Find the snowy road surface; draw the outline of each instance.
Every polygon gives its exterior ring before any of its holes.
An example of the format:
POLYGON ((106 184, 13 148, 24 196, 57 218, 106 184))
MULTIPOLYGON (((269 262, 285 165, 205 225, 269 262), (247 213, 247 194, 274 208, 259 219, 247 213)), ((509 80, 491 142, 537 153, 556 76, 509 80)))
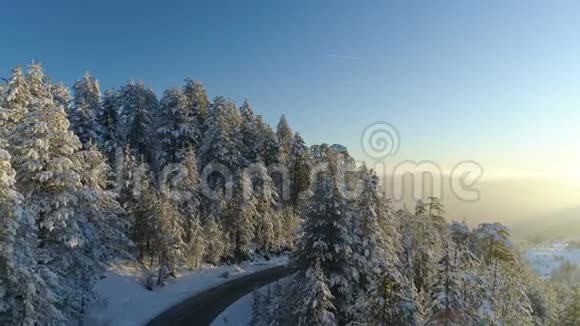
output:
POLYGON ((255 289, 289 275, 294 271, 286 266, 278 266, 241 277, 207 290, 186 300, 179 304, 171 308, 155 318, 146 325, 151 326, 163 326, 167 325, 176 326, 189 326, 193 325, 200 326, 210 325, 221 312, 240 298, 251 292, 255 289))

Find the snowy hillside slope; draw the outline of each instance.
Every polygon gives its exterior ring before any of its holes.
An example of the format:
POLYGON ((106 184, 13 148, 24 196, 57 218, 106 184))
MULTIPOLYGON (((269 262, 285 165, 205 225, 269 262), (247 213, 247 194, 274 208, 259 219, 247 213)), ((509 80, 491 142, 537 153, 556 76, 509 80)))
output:
POLYGON ((535 271, 545 278, 549 277, 562 263, 566 261, 577 264, 580 264, 580 249, 567 249, 565 245, 555 244, 549 246, 529 249, 527 253, 527 258, 530 264, 535 271))

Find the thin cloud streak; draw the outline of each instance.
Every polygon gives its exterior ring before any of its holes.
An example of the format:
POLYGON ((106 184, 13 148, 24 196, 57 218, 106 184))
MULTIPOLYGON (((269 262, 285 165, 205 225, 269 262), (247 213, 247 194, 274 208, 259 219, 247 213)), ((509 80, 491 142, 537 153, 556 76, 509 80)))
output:
POLYGON ((345 55, 333 54, 328 54, 327 57, 336 58, 341 59, 354 60, 358 59, 358 57, 345 55))

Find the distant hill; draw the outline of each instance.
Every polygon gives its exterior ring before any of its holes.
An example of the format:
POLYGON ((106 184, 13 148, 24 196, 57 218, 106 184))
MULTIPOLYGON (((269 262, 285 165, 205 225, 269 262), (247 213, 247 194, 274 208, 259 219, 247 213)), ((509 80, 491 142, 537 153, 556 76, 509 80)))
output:
MULTIPOLYGON (((443 196, 442 200, 445 206, 446 217, 451 220, 464 220, 471 225, 475 225, 481 222, 497 221, 509 225, 513 235, 520 239, 526 239, 539 233, 544 234, 546 238, 580 236, 580 185, 571 184, 553 178, 537 177, 519 178, 484 178, 477 184, 477 188, 480 192, 480 200, 473 202, 464 201, 454 196, 449 185, 448 178, 443 184, 443 196)), ((408 179, 402 182, 405 195, 403 200, 395 202, 395 206, 402 206, 413 207, 415 202, 412 195, 412 182, 408 179)), ((393 182, 399 180, 391 178, 386 178, 387 196, 393 199, 393 182)), ((428 191, 424 197, 431 196, 428 191)))
POLYGON ((513 238, 526 239, 535 238, 547 240, 571 238, 580 236, 580 204, 579 206, 571 207, 550 213, 539 215, 522 221, 514 222, 510 226, 513 238))

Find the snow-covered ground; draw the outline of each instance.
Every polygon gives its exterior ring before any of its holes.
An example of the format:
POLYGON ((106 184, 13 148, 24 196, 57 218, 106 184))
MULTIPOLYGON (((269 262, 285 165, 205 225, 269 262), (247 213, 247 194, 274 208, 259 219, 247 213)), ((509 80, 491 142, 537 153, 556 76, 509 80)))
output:
MULTIPOLYGON (((247 326, 251 320, 252 314, 253 297, 251 293, 241 298, 226 309, 214 320, 210 326, 247 326)), ((271 293, 273 293, 275 282, 262 287, 257 291, 260 291, 262 295, 266 295, 268 286, 270 285, 271 293)), ((292 280, 293 276, 289 276, 279 281, 283 285, 292 280)))
POLYGON ((169 278, 165 287, 156 288, 151 292, 144 287, 144 271, 139 265, 133 262, 129 263, 125 262, 113 266, 105 273, 104 278, 97 282, 95 289, 100 298, 85 319, 84 325, 93 326, 111 326, 115 325, 132 326, 142 326, 159 314, 176 304, 197 293, 237 277, 278 265, 287 264, 287 257, 280 257, 265 261, 254 261, 233 266, 207 267, 192 271, 180 273, 176 279, 169 278))
POLYGON ((545 246, 529 249, 527 253, 527 258, 533 269, 543 277, 549 277, 553 271, 559 268, 560 264, 566 261, 577 264, 580 264, 580 249, 567 249, 566 246, 559 243, 555 243, 545 246))

